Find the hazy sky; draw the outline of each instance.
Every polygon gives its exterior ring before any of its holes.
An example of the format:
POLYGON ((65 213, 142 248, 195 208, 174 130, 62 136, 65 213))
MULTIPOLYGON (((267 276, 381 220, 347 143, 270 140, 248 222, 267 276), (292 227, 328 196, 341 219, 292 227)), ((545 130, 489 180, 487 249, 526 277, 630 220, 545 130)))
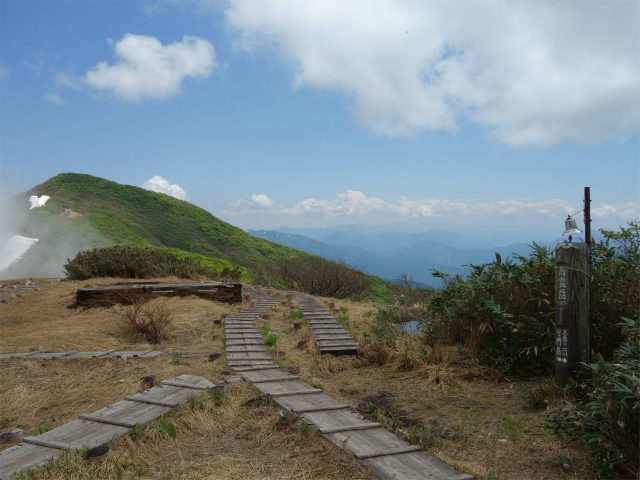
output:
POLYGON ((594 228, 615 226, 640 217, 640 12, 637 0, 505 1, 304 0, 174 1, 1 1, 0 5, 1 185, 3 196, 20 193, 62 172, 86 173, 122 183, 162 191, 186 199, 234 225, 246 228, 304 227, 349 224, 413 223, 424 230, 450 222, 499 230, 516 224, 561 231, 566 215, 582 209, 583 187, 591 187, 594 228))

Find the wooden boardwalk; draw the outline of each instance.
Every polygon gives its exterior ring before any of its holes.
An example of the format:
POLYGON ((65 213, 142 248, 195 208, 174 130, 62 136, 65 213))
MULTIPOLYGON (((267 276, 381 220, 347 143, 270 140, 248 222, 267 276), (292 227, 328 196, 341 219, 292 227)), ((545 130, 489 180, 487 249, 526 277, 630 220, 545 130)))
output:
POLYGON ((225 338, 226 360, 227 365, 232 368, 241 367, 250 367, 274 365, 270 355, 255 324, 255 320, 257 316, 266 312, 270 307, 279 303, 276 299, 270 296, 251 290, 251 295, 258 300, 258 303, 236 314, 225 319, 225 338))
POLYGON ((358 352, 357 344, 341 324, 336 321, 335 317, 324 308, 316 302, 315 298, 306 295, 298 294, 293 294, 297 299, 305 320, 314 336, 316 343, 321 354, 329 353, 335 355, 356 355, 358 352))
MULTIPOLYGON (((132 358, 152 358, 163 354, 164 352, 151 349, 140 351, 118 351, 112 348, 112 350, 89 352, 80 352, 76 350, 72 350, 65 352, 45 352, 37 351, 22 353, 0 353, 0 359, 5 358, 51 359, 56 358, 71 359, 85 359, 94 358, 111 359, 124 356, 129 359, 132 358)), ((175 352, 166 352, 172 354, 175 352)))
POLYGON ((215 386, 204 378, 188 375, 182 375, 174 379, 165 381, 159 385, 136 395, 126 397, 121 401, 90 414, 80 415, 79 419, 40 435, 25 438, 21 443, 0 451, 0 479, 8 478, 14 473, 24 471, 41 465, 49 459, 57 456, 64 450, 86 447, 93 448, 132 431, 136 424, 142 425, 157 418, 187 401, 190 397, 215 386))
POLYGON ((109 359, 126 356, 127 359, 138 358, 153 358, 162 355, 178 355, 185 358, 199 356, 203 356, 220 353, 214 350, 198 351, 170 351, 164 352, 156 350, 150 349, 142 351, 120 351, 112 349, 104 351, 80 352, 74 350, 63 352, 47 352, 35 351, 23 353, 4 353, 0 352, 0 359, 5 358, 51 359, 57 358, 70 359, 88 359, 92 358, 109 359))
MULTIPOLYGON (((227 344, 227 364, 264 394, 268 395, 281 407, 297 415, 330 442, 355 456, 360 463, 381 479, 442 480, 474 480, 471 475, 461 473, 424 452, 419 446, 410 444, 385 429, 378 423, 372 422, 352 410, 349 405, 343 404, 323 393, 321 389, 314 388, 296 376, 286 372, 273 363, 254 322, 256 315, 265 311, 278 301, 250 292, 259 299, 259 303, 251 307, 248 315, 239 314, 227 318, 225 325, 227 344), (239 349, 228 350, 231 345, 239 349)), ((310 312, 316 308, 307 297, 296 295, 303 310, 310 312)))

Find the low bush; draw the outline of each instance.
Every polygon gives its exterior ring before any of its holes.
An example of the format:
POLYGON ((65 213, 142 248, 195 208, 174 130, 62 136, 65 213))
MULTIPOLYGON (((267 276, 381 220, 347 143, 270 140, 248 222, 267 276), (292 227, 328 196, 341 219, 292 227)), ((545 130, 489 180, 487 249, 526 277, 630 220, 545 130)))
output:
POLYGON ((297 258, 281 257, 255 262, 250 266, 250 273, 255 283, 280 289, 301 291, 311 295, 324 296, 336 298, 362 299, 369 293, 375 281, 374 277, 368 276, 359 267, 349 265, 341 260, 335 262, 311 255, 297 258))
MULTIPOLYGON (((80 280, 97 277, 148 278, 172 276, 183 278, 195 278, 199 276, 214 277, 220 277, 219 273, 204 256, 183 252, 173 251, 169 249, 152 247, 143 247, 125 245, 82 251, 76 254, 73 260, 69 260, 63 267, 69 279, 80 280)), ((235 278, 240 272, 233 268, 228 268, 227 272, 235 278)))
MULTIPOLYGON (((514 376, 547 375, 553 370, 553 354, 555 315, 555 265, 554 250, 533 243, 530 257, 518 256, 504 260, 498 253, 494 262, 481 265, 469 265, 471 272, 469 277, 451 276, 434 270, 434 276, 443 279, 443 286, 430 294, 422 319, 425 342, 464 345, 474 352, 482 362, 514 376)), ((591 311, 593 330, 592 350, 608 360, 619 346, 622 338, 619 323, 621 317, 634 318, 640 315, 640 224, 632 221, 627 228, 622 227, 620 232, 601 230, 605 240, 592 243, 591 311)))
POLYGON ((612 360, 608 362, 600 355, 596 356, 594 363, 587 365, 592 377, 582 383, 574 383, 568 387, 567 393, 572 396, 572 403, 567 403, 562 410, 551 415, 547 420, 547 427, 553 429, 558 436, 564 440, 580 442, 593 449, 594 471, 598 476, 607 478, 619 472, 625 479, 630 475, 636 479, 640 474, 640 462, 638 452, 638 444, 640 436, 640 316, 635 320, 623 318, 623 322, 619 324, 624 340, 623 344, 617 349, 612 360))

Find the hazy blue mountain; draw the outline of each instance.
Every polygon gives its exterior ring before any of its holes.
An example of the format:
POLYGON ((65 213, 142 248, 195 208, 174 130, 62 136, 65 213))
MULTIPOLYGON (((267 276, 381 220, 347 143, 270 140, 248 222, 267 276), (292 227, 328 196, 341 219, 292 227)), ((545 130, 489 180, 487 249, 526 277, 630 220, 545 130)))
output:
MULTIPOLYGON (((430 269, 438 270, 452 275, 469 273, 464 265, 494 261, 496 251, 505 257, 515 253, 525 255, 530 254, 530 248, 525 244, 517 244, 496 248, 478 248, 466 250, 455 246, 477 246, 475 239, 463 235, 457 240, 454 233, 438 231, 421 234, 400 234, 389 232, 367 236, 354 231, 336 232, 330 235, 334 241, 349 241, 356 244, 356 238, 362 246, 344 245, 334 245, 300 235, 266 230, 248 230, 251 235, 305 251, 326 258, 336 260, 340 259, 364 269, 368 273, 387 279, 395 279, 399 274, 407 273, 413 277, 415 281, 436 287, 440 281, 433 278, 430 269), (384 249, 384 238, 389 239, 389 245, 397 247, 384 249), (434 240, 424 240, 424 238, 439 238, 442 242, 434 240), (415 243, 407 245, 412 239, 415 243)), ((485 247, 485 242, 476 242, 485 247)))
POLYGON ((431 230, 427 232, 411 233, 392 231, 370 235, 366 235, 354 230, 335 232, 319 239, 323 242, 339 246, 355 246, 371 251, 385 251, 409 246, 428 241, 436 242, 460 249, 489 249, 494 247, 488 242, 469 236, 455 233, 443 230, 431 230))

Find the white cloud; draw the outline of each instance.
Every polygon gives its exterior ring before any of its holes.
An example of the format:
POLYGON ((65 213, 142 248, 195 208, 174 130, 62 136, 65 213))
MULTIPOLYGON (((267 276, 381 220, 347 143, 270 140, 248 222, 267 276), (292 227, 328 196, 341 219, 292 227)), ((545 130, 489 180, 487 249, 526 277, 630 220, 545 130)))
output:
POLYGON ((145 15, 149 16, 153 16, 161 12, 162 10, 159 4, 155 3, 156 4, 145 4, 143 8, 143 11, 145 15))
POLYGON ((226 213, 235 214, 242 212, 269 211, 273 211, 275 202, 265 194, 252 194, 249 200, 241 199, 229 205, 228 210, 223 211, 226 213))
POLYGON ((65 104, 65 102, 60 95, 55 93, 43 92, 43 97, 48 101, 56 105, 61 105, 65 104))
POLYGON ((23 64, 30 69, 36 74, 39 75, 43 66, 44 63, 42 59, 38 59, 37 61, 33 62, 23 61, 23 64))
POLYGON ((166 194, 182 200, 188 201, 190 200, 186 192, 177 184, 170 184, 168 180, 160 176, 155 175, 141 185, 141 188, 160 193, 166 194))
MULTIPOLYGON (((396 202, 388 202, 380 198, 370 197, 359 191, 349 190, 338 194, 332 199, 321 199, 311 198, 302 200, 291 207, 277 206, 265 195, 253 195, 250 200, 241 200, 229 205, 222 213, 236 216, 250 214, 260 207, 275 216, 294 217, 302 218, 307 217, 331 219, 342 218, 351 221, 362 221, 379 220, 384 222, 435 219, 462 221, 481 221, 489 219, 493 221, 509 221, 515 219, 556 219, 560 222, 569 214, 574 214, 577 208, 566 201, 558 199, 545 200, 536 202, 522 202, 514 200, 507 200, 488 203, 472 203, 456 202, 444 199, 427 199, 411 200, 403 196, 396 202), (264 197, 264 201, 258 201, 257 197, 264 197)), ((592 208, 592 217, 597 218, 619 219, 623 221, 640 217, 640 202, 628 202, 620 205, 602 204, 592 208)))
POLYGON ((86 73, 84 80, 87 84, 96 89, 109 91, 121 102, 137 102, 147 98, 167 98, 181 93, 181 85, 185 78, 206 79, 216 65, 214 47, 206 40, 192 36, 185 36, 181 42, 177 42, 164 46, 155 37, 127 34, 113 46, 118 62, 111 66, 104 60, 86 73))
POLYGON ((31 196, 29 199, 30 205, 31 203, 30 210, 36 208, 42 207, 46 205, 47 201, 52 197, 45 195, 40 196, 42 197, 35 196, 31 196))
POLYGON ((264 194, 252 194, 251 197, 251 204, 259 208, 267 209, 272 207, 274 205, 274 201, 264 194))
POLYGON ((544 146, 565 142, 588 144, 626 135, 638 129, 640 68, 639 3, 606 1, 576 2, 483 0, 478 2, 452 1, 373 0, 365 6, 358 0, 324 0, 320 2, 293 2, 286 0, 265 0, 258 2, 231 0, 226 14, 227 24, 239 34, 235 48, 249 52, 263 51, 274 53, 292 69, 294 87, 308 87, 342 92, 355 122, 378 133, 393 136, 411 136, 427 130, 454 130, 461 121, 470 120, 488 129, 495 138, 511 146, 544 146))
POLYGON ((8 68, 4 66, 0 66, 0 78, 8 78, 10 75, 9 70, 8 68))
POLYGON ((70 71, 54 73, 54 81, 56 85, 62 85, 62 86, 76 90, 82 89, 83 85, 82 80, 77 77, 70 71))

